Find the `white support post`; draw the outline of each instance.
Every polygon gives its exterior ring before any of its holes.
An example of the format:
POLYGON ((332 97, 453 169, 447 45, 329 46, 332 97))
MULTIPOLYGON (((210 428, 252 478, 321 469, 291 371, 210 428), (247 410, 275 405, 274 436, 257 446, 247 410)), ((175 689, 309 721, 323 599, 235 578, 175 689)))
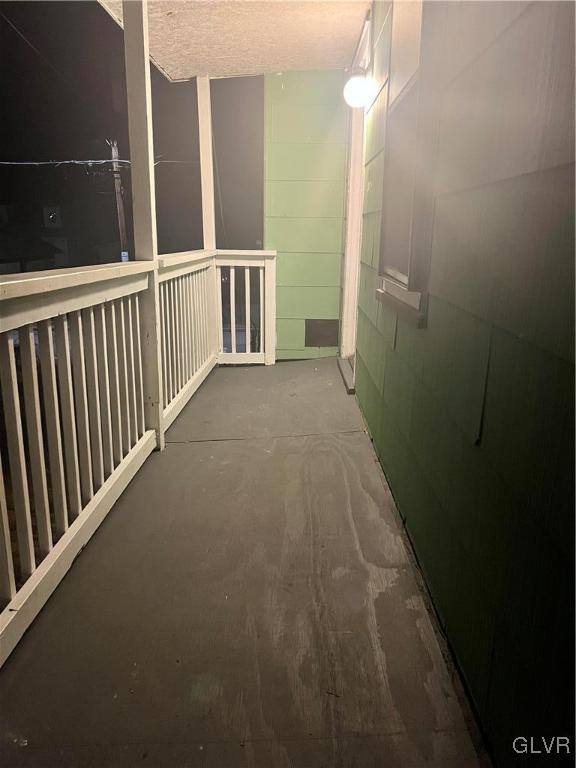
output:
MULTIPOLYGON (((148 31, 147 0, 123 0, 124 39, 131 164, 135 256, 137 260, 157 260, 157 252, 153 136, 148 31)), ((140 305, 145 428, 156 430, 157 449, 163 449, 164 443, 162 378, 161 371, 161 337, 158 270, 150 271, 148 289, 141 294, 140 305)))
POLYGON ((275 364, 276 352, 276 258, 267 258, 265 265, 264 286, 265 348, 265 364, 270 365, 275 364))
POLYGON ((346 230, 345 249, 342 274, 342 302, 340 340, 340 356, 345 359, 355 355, 356 345, 357 311, 360 255, 362 230, 363 186, 364 168, 364 109, 354 108, 351 115, 351 129, 348 171, 348 181, 346 211, 346 230))
POLYGON ((198 76, 197 81, 197 90, 199 133, 200 167, 201 171, 202 216, 203 224, 203 237, 204 249, 216 249, 215 222, 215 206, 213 164, 212 121, 211 112, 210 79, 206 76, 198 76))
MULTIPOLYGON (((213 163, 213 148, 210 79, 206 76, 198 76, 197 81, 197 91, 201 186, 203 233, 203 247, 207 250, 212 250, 216 248, 215 218, 215 201, 213 163)), ((211 350, 216 354, 220 351, 221 341, 221 315, 220 306, 221 300, 220 271, 213 262, 210 269, 214 308, 210 313, 210 340, 211 350)))

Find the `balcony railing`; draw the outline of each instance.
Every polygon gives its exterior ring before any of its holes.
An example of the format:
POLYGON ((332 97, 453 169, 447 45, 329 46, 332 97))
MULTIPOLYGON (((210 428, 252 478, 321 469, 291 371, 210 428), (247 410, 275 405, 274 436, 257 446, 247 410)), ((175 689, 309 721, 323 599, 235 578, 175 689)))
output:
POLYGON ((275 252, 198 251, 159 257, 156 261, 70 269, 10 277, 0 284, 0 384, 2 396, 0 418, 0 597, 0 666, 5 660, 78 554, 152 450, 163 443, 163 434, 216 363, 273 363, 275 358, 275 252), (243 276, 243 306, 236 305, 236 276, 243 276), (148 416, 160 402, 158 420, 148 416), (157 364, 157 379, 147 372, 157 364), (225 291, 226 274, 232 291, 225 291), (149 383, 158 381, 155 392, 149 383))

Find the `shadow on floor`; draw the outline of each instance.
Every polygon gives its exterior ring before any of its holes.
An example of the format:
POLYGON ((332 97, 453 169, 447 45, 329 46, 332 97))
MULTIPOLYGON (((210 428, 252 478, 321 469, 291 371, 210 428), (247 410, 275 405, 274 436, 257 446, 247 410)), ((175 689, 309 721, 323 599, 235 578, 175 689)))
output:
POLYGON ((334 359, 252 368, 216 369, 169 431, 166 451, 151 456, 88 545, 0 672, 0 763, 4 766, 151 766, 229 768, 257 767, 340 768, 473 768, 478 759, 406 547, 393 504, 353 397, 347 397, 334 359))

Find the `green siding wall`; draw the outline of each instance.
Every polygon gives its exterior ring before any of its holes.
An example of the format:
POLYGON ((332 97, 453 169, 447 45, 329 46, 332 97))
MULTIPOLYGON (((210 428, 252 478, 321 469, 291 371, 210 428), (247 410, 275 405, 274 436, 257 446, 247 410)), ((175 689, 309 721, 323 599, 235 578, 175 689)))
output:
MULTIPOLYGON (((526 755, 515 757, 511 747, 513 736, 568 734, 573 732, 573 675, 574 461, 574 300, 573 130, 562 105, 573 102, 570 79, 559 74, 570 70, 573 53, 573 10, 561 4, 537 4, 527 9, 511 4, 493 4, 510 17, 501 21, 508 31, 474 65, 480 84, 488 71, 496 94, 499 74, 506 75, 505 96, 522 115, 530 115, 530 127, 520 130, 505 114, 501 148, 481 123, 482 113, 473 112, 477 130, 455 110, 453 137, 446 122, 438 140, 445 153, 440 166, 461 174, 447 181, 436 199, 426 328, 418 329, 390 306, 376 300, 380 235, 380 216, 387 86, 367 114, 365 195, 357 347, 357 395, 378 454, 419 559, 439 615, 459 663, 498 766, 525 765, 526 755), (506 73, 509 48, 525 40, 525 57, 546 50, 558 74, 544 117, 534 109, 543 92, 526 85, 526 75, 506 73), (488 156, 482 164, 476 157, 485 150, 488 156)), ((492 32, 484 3, 463 11, 446 3, 459 14, 457 35, 445 37, 458 46, 463 69, 479 52, 466 46, 467 35, 476 40, 478 13, 483 13, 484 35, 492 32)), ((390 39, 388 4, 378 4, 377 57, 385 60, 390 39)), ((480 86, 467 70, 467 104, 475 104, 480 86)))
POLYGON ((265 144, 266 150, 265 177, 265 248, 277 249, 277 359, 318 357, 337 354, 337 348, 305 347, 305 319, 339 319, 341 272, 344 231, 347 141, 347 112, 342 96, 345 73, 338 71, 293 72, 265 77, 265 144))

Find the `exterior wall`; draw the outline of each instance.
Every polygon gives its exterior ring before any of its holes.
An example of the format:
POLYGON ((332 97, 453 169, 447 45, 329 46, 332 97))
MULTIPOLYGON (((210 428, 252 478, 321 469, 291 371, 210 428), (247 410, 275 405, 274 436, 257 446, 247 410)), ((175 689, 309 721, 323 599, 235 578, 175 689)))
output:
POLYGON ((277 359, 318 357, 337 354, 337 347, 305 347, 305 319, 340 319, 340 276, 343 246, 346 179, 347 113, 342 94, 345 73, 338 71, 313 72, 292 72, 265 77, 265 248, 277 249, 277 359))
MULTIPOLYGON (((457 46, 458 73, 443 96, 455 110, 441 126, 439 170, 452 170, 435 199, 427 327, 419 329, 389 305, 376 301, 387 88, 367 113, 365 195, 356 370, 357 395, 378 454, 419 559, 440 618, 456 656, 499 766, 516 765, 511 739, 520 735, 557 735, 573 733, 573 684, 574 407, 574 266, 573 125, 568 111, 573 103, 573 8, 568 4, 431 4, 446 7, 447 45, 457 46), (502 119, 492 134, 481 109, 483 98, 487 110, 496 98, 502 119), (517 73, 506 68, 516 51, 525 71, 517 73), (508 19, 491 19, 485 5, 499 6, 508 19), (454 93, 474 106, 467 113, 454 93), (537 71, 544 60, 551 69, 537 71)), ((376 4, 376 59, 387 59, 390 36, 389 4, 376 4)))

